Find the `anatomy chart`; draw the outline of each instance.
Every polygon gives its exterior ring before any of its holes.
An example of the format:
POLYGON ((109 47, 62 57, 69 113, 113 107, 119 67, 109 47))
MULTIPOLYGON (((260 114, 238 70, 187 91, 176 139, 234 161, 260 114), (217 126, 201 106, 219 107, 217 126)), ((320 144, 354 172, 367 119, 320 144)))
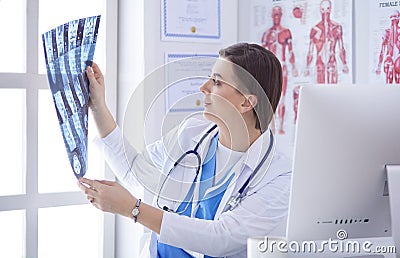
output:
POLYGON ((292 157, 299 90, 303 85, 312 84, 323 84, 352 83, 352 1, 343 0, 251 0, 251 11, 249 40, 260 44, 274 53, 281 60, 283 80, 281 99, 276 111, 273 128, 276 136, 279 148, 290 157, 292 157))
POLYGON ((400 3, 397 1, 380 1, 374 0, 369 2, 370 16, 368 29, 370 37, 370 44, 369 49, 372 50, 369 65, 369 82, 376 83, 399 84, 400 80, 400 28, 399 24, 400 16, 400 3))
POLYGON ((59 26, 41 35, 42 36, 47 72, 48 83, 51 91, 60 127, 70 163, 74 173, 77 178, 84 176, 87 169, 88 120, 89 84, 85 71, 87 66, 92 64, 97 38, 98 31, 100 20, 100 16, 94 16, 72 21, 59 26))

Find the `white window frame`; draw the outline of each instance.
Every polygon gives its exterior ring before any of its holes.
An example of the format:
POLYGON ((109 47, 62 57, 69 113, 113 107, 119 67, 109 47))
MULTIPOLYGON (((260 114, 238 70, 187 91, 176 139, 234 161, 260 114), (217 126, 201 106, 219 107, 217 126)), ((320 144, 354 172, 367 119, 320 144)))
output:
MULTIPOLYGON (((84 195, 80 192, 38 193, 38 186, 38 94, 40 89, 48 89, 47 77, 38 73, 38 55, 43 53, 38 53, 39 34, 38 30, 39 16, 39 0, 26 0, 26 73, 0 73, 0 89, 26 89, 26 95, 26 188, 26 193, 18 195, 0 196, 0 211, 26 210, 26 253, 26 257, 38 257, 38 212, 40 208, 55 207, 84 204, 88 203, 84 195)), ((108 75, 105 77, 107 88, 107 103, 111 111, 115 117, 117 106, 117 48, 118 24, 117 20, 118 14, 118 1, 106 1, 106 16, 108 17, 106 27, 106 57, 107 63, 106 67, 101 69, 108 75)), ((103 236, 103 257, 114 257, 115 251, 114 243, 115 237, 115 216, 108 213, 104 213, 103 236)), ((109 167, 105 164, 105 178, 114 179, 113 175, 109 167)))

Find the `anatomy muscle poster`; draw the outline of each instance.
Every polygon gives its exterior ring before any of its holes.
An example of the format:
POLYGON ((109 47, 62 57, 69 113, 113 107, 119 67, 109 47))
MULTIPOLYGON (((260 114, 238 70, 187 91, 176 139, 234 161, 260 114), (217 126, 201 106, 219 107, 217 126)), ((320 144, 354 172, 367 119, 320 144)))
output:
POLYGON ((368 28, 369 32, 371 55, 369 65, 369 83, 376 83, 399 84, 400 80, 400 28, 399 23, 400 17, 399 13, 400 9, 400 3, 397 1, 379 1, 375 0, 369 1, 370 19, 368 28))
POLYGON ((352 1, 342 0, 251 0, 251 11, 249 40, 260 44, 274 53, 281 60, 283 80, 281 99, 276 111, 273 129, 277 137, 278 148, 290 157, 292 157, 299 90, 302 86, 310 84, 352 84, 352 11, 353 5, 352 1))
POLYGON ((51 91, 60 127, 70 163, 74 173, 77 178, 84 176, 87 169, 88 120, 89 84, 85 71, 87 66, 92 64, 97 38, 98 31, 100 20, 100 16, 94 16, 68 22, 42 34, 42 38, 46 63, 48 83, 51 91))

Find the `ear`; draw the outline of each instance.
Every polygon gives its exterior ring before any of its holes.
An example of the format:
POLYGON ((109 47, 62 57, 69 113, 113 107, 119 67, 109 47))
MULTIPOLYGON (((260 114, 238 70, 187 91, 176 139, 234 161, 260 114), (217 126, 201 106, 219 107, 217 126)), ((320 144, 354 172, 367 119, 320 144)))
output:
POLYGON ((241 106, 242 108, 242 113, 244 113, 248 111, 253 110, 253 109, 257 104, 258 100, 256 95, 245 95, 245 99, 241 106))

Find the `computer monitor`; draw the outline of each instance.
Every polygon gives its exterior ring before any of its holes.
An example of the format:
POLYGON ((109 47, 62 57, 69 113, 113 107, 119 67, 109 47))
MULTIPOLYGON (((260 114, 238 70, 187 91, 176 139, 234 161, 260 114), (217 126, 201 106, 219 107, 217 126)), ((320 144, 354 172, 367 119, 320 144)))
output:
MULTIPOLYGON (((292 186, 288 219, 287 234, 288 240, 314 240, 337 239, 338 230, 344 230, 348 238, 391 237, 394 233, 392 229, 387 173, 385 166, 390 165, 400 165, 400 85, 377 85, 373 86, 359 85, 333 86, 318 85, 316 86, 305 86, 300 90, 294 152, 292 186)), ((399 212, 400 194, 391 196, 393 209, 397 206, 397 214, 394 220, 397 225, 396 233, 400 228, 400 216, 399 212)), ((400 191, 400 180, 392 180, 399 187, 391 187, 390 192, 400 191)), ((393 166, 394 170, 400 170, 398 166, 393 166)))

